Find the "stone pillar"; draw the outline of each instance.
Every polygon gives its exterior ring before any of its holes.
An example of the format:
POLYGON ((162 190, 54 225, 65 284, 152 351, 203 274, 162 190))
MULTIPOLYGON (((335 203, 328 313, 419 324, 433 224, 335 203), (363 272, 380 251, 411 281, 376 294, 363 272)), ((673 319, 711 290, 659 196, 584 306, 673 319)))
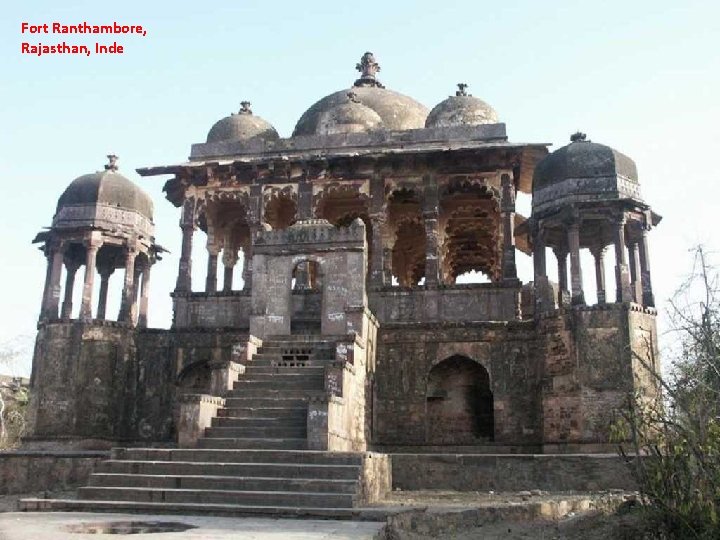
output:
POLYGON ((84 280, 84 284, 80 314, 81 320, 92 320, 92 303, 94 279, 96 268, 96 261, 97 253, 102 243, 101 239, 93 234, 90 238, 86 240, 86 264, 84 280))
POLYGON ((207 245, 208 257, 206 281, 205 292, 210 293, 217 291, 217 277, 218 263, 219 249, 214 245, 207 245))
POLYGON ((73 296, 74 285, 77 269, 78 271, 79 265, 76 261, 65 262, 66 274, 65 289, 61 312, 61 319, 70 319, 72 315, 73 304, 72 300, 73 296))
POLYGON ((655 302, 651 282, 651 277, 649 261, 648 244, 647 236, 648 232, 647 228, 643 226, 641 239, 639 245, 639 259, 642 289, 642 293, 643 305, 647 307, 655 307, 655 302))
POLYGON ((606 249, 603 245, 603 247, 599 247, 592 250, 592 254, 594 258, 597 298, 598 304, 606 304, 606 283, 604 261, 604 257, 606 249))
POLYGON ((61 287, 60 283, 64 258, 64 250, 63 246, 59 245, 50 250, 48 257, 48 269, 46 283, 46 297, 42 311, 44 319, 57 319, 61 291, 61 287))
POLYGON ((179 271, 176 286, 176 292, 191 292, 191 287, 192 252, 192 245, 194 230, 193 224, 181 224, 182 236, 182 242, 179 266, 179 271))
POLYGON ((583 287, 582 270, 580 260, 580 235, 579 231, 580 225, 578 221, 575 221, 568 226, 568 244, 570 257, 571 275, 571 288, 572 302, 574 305, 585 304, 583 287))
POLYGON ((426 237, 426 244, 425 285, 435 286, 440 282, 439 233, 439 197, 437 181, 435 177, 430 175, 426 175, 423 180, 424 185, 423 208, 423 214, 426 237))
POLYGON ((384 178, 376 175, 370 179, 370 211, 369 216, 372 229, 371 234, 369 269, 369 279, 368 284, 372 287, 381 287, 388 284, 385 278, 384 265, 384 244, 383 240, 386 233, 387 219, 385 201, 385 183, 384 178))
POLYGON ((231 292, 233 289, 233 285, 234 269, 238 260, 237 248, 233 246, 229 241, 226 241, 223 250, 222 258, 223 266, 223 292, 231 292))
POLYGON ((625 243, 625 218, 623 217, 615 223, 615 234, 614 243, 616 262, 615 272, 616 282, 616 302, 621 303, 626 302, 630 302, 632 298, 629 272, 626 258, 625 243))
POLYGON ((565 304, 566 300, 569 296, 568 281, 567 264, 568 250, 564 247, 560 248, 554 248, 553 251, 557 260, 558 269, 558 301, 559 305, 565 304))
POLYGON ((628 247, 629 255, 629 265, 631 285, 631 290, 632 298, 635 303, 641 304, 643 296, 641 278, 638 241, 632 241, 628 247))
POLYGON ((142 271, 142 286, 140 299, 138 323, 139 327, 143 328, 147 328, 148 318, 149 294, 150 273, 152 265, 148 259, 148 261, 142 271))
POLYGON ((124 282, 120 312, 118 320, 124 322, 132 323, 133 319, 133 309, 135 292, 134 288, 135 268, 135 261, 138 251, 132 246, 128 246, 125 255, 125 265, 124 282))
POLYGON ((536 230, 534 231, 533 246, 533 263, 535 280, 546 277, 546 262, 545 251, 546 247, 545 240, 545 232, 542 227, 536 225, 536 230))
POLYGON ((504 281, 517 281, 517 275, 514 230, 515 206, 516 195, 514 182, 512 178, 509 174, 502 174, 501 179, 502 192, 501 205, 501 216, 503 232, 502 277, 504 281))
POLYGON ((138 319, 138 312, 140 289, 140 282, 142 271, 140 265, 136 264, 133 279, 132 299, 131 310, 131 322, 133 325, 137 325, 138 319))
POLYGON ((96 318, 100 320, 105 320, 106 318, 107 301, 109 281, 111 274, 116 270, 112 267, 108 266, 98 270, 101 278, 97 312, 96 318))
MULTIPOLYGON (((243 249, 243 270, 242 275, 244 283, 243 290, 250 291, 252 287, 252 279, 253 269, 252 264, 254 239, 260 226, 256 226, 250 227, 250 239, 247 244, 243 249)), ((237 253, 235 256, 237 261, 237 253)))
POLYGON ((305 177, 298 182, 298 192, 297 215, 299 221, 312 219, 312 184, 305 177))
POLYGON ((436 285, 440 282, 439 267, 438 224, 438 216, 437 212, 431 212, 429 213, 424 213, 424 219, 426 238, 426 254, 425 277, 425 285, 436 285))

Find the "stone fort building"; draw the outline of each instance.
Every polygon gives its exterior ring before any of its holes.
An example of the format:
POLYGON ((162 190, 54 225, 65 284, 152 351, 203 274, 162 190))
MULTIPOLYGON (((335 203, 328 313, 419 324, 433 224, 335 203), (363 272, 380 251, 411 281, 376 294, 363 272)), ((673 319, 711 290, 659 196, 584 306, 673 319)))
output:
POLYGON ((85 500, 125 501, 126 506, 145 502, 261 505, 251 494, 263 488, 265 505, 345 508, 377 497, 389 487, 389 455, 591 453, 609 450, 609 427, 630 394, 656 392, 646 368, 658 370, 655 311, 648 253, 648 232, 661 220, 642 198, 635 163, 620 152, 575 133, 568 145, 548 154, 547 144, 511 143, 495 111, 460 84, 457 92, 429 110, 413 99, 384 87, 376 77, 380 67, 368 52, 356 67, 361 76, 348 88, 321 98, 301 116, 291 137, 283 138, 244 101, 239 112, 219 120, 183 163, 138 169, 141 176, 171 175, 163 190, 178 211, 182 248, 173 298, 174 314, 171 329, 147 328, 149 274, 164 251, 154 238, 153 201, 118 171, 115 155, 103 171, 78 177, 61 195, 51 226, 36 237, 48 261, 32 375, 32 431, 25 444, 32 448, 120 448, 83 491, 85 500), (251 487, 252 470, 242 468, 245 484, 182 484, 187 475, 214 475, 212 466, 254 462, 267 465, 251 487), (318 471, 300 474, 308 463, 349 467, 331 474, 355 483, 347 492, 333 492, 318 471), (117 317, 107 309, 110 275, 121 273, 122 303, 117 317), (533 256, 534 280, 528 284, 517 279, 517 251, 533 256), (515 211, 518 193, 532 195, 532 214, 526 218, 515 211), (590 306, 583 291, 588 279, 594 279, 598 302, 590 306), (457 277, 470 272, 482 273, 486 282, 460 284, 457 277), (190 283, 194 264, 207 269, 204 284, 190 283), (204 260, 192 260, 192 246, 199 241, 207 248, 204 260), (596 264, 582 268, 580 250, 589 250, 596 264), (547 278, 548 265, 557 264, 557 284, 547 278), (81 305, 73 306, 73 287, 82 287, 81 305), (290 478, 306 477, 301 490, 290 478))

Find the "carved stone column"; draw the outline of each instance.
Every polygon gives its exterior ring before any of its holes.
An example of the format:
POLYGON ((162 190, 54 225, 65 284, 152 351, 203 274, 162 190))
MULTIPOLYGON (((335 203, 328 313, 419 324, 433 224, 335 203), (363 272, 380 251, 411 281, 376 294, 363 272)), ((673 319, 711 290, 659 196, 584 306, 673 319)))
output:
POLYGON ((64 246, 57 245, 53 247, 48 255, 49 275, 45 305, 43 310, 45 319, 57 319, 61 290, 61 280, 62 268, 64 260, 64 246))
POLYGON ((96 318, 100 320, 106 320, 107 301, 109 282, 110 277, 116 268, 109 265, 99 269, 99 273, 101 278, 97 311, 96 318))
POLYGON ((615 223, 615 232, 614 245, 616 261, 615 273, 616 281, 616 302, 620 303, 632 301, 632 297, 629 274, 626 256, 625 243, 625 218, 623 217, 615 223))
POLYGON ((387 220, 385 200, 385 182, 383 177, 376 175, 370 179, 369 192, 370 190, 370 209, 369 216, 372 229, 371 234, 369 269, 369 279, 368 284, 372 287, 380 287, 390 284, 385 278, 384 265, 385 254, 384 247, 384 237, 386 234, 387 220))
POLYGON ((574 305, 585 304, 583 286, 582 269, 580 259, 580 244, 579 223, 576 219, 568 226, 568 244, 570 257, 571 275, 571 288, 572 302, 574 305))
POLYGON ((150 274, 152 265, 149 260, 144 267, 142 273, 142 286, 140 300, 138 322, 139 327, 143 328, 147 328, 148 318, 149 294, 150 274))
POLYGON ((605 274, 604 257, 606 250, 605 246, 594 248, 591 252, 594 258, 597 298, 598 304, 606 304, 606 281, 605 274))
POLYGON ((509 174, 502 174, 501 179, 502 192, 501 205, 501 216, 503 232, 502 276, 504 281, 517 281, 517 274, 514 231, 515 205, 516 197, 514 181, 509 174))
POLYGON ((73 303, 72 301, 73 297, 74 284, 76 275, 79 265, 76 261, 67 261, 65 264, 66 272, 66 276, 64 296, 61 312, 61 319, 70 319, 72 315, 73 303))
POLYGON ((191 292, 192 251, 192 245, 194 230, 193 224, 181 224, 182 236, 182 244, 180 257, 178 277, 176 287, 176 291, 181 292, 191 292))
POLYGON ((207 247, 208 257, 206 281, 205 292, 210 293, 217 291, 217 276, 219 249, 216 245, 210 244, 207 247))
POLYGON ((135 268, 135 262, 138 252, 135 246, 130 246, 126 247, 125 258, 124 284, 123 288, 120 313, 118 319, 119 321, 128 322, 132 322, 133 318, 133 309, 135 292, 134 288, 135 268))
POLYGON ((252 284, 253 268, 252 264, 254 239, 260 229, 259 225, 250 227, 250 238, 243 250, 243 270, 242 275, 244 283, 243 290, 248 291, 252 290, 252 284))
POLYGON ((92 320, 92 303, 94 279, 96 268, 96 263, 97 253, 102 244, 101 238, 93 233, 85 242, 86 252, 86 264, 84 280, 84 284, 80 314, 80 318, 84 320, 92 320))
MULTIPOLYGON (((238 260, 237 248, 233 246, 228 242, 226 242, 223 252, 222 260, 224 268, 223 279, 223 292, 229 292, 233 290, 233 283, 234 269, 238 260)), ((245 265, 243 268, 243 279, 245 276, 245 265)))
POLYGON ((642 234, 639 246, 639 256, 642 290, 643 305, 647 307, 655 307, 655 302, 651 282, 651 276, 649 260, 648 245, 648 241, 647 237, 648 231, 647 227, 643 227, 641 232, 642 234))
POLYGON ((534 276, 536 281, 540 278, 546 277, 546 260, 545 251, 546 247, 545 238, 545 232, 541 225, 536 224, 534 228, 533 241, 533 258, 534 276))
POLYGON ((563 306, 569 298, 568 279, 567 264, 568 250, 565 246, 558 248, 554 248, 553 251, 557 259, 558 271, 558 303, 563 306))
POLYGON ((641 273, 640 269, 639 250, 638 242, 633 240, 628 247, 629 255, 629 265, 631 285, 631 292, 633 301, 641 305, 643 295, 641 273))
POLYGON ((423 216, 426 236, 425 273, 425 285, 436 286, 440 281, 440 263, 439 240, 439 197, 437 180, 434 176, 428 175, 423 178, 424 185, 423 206, 423 216))
POLYGON ((312 219, 312 184, 305 177, 298 182, 298 192, 297 215, 299 221, 312 219))

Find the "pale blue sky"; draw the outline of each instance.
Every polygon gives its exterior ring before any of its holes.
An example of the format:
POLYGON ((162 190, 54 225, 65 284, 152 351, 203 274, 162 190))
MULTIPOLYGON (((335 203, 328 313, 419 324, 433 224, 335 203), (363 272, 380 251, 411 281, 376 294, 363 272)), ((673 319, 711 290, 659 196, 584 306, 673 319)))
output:
MULTIPOLYGON (((101 2, 16 2, 3 7, 1 40, 2 58, 0 154, 3 194, 0 221, 3 243, 0 271, 0 341, 34 332, 44 277, 44 257, 29 244, 36 232, 50 223, 58 196, 73 178, 101 168, 109 151, 121 156, 121 171, 155 196, 157 240, 173 252, 154 269, 152 288, 151 325, 167 327, 179 248, 178 212, 161 196, 162 179, 139 179, 134 168, 184 161, 193 142, 202 142, 212 123, 237 109, 243 98, 253 102, 253 109, 288 137, 301 113, 323 95, 349 86, 356 77, 354 66, 363 52, 373 50, 382 66, 380 78, 387 87, 408 94, 430 107, 452 93, 456 82, 469 82, 471 93, 493 104, 513 141, 565 144, 570 133, 580 129, 594 141, 609 144, 636 160, 645 197, 665 219, 650 238, 656 292, 661 303, 690 264, 686 249, 701 241, 718 250, 720 122, 720 3, 716 1, 494 2, 466 1, 364 2, 101 2), (21 41, 52 43, 60 36, 21 36, 20 22, 74 24, 84 20, 94 25, 115 21, 146 26, 148 37, 118 37, 126 52, 123 56, 63 57, 28 57, 20 54, 21 41)), ((93 37, 65 36, 68 43, 95 42, 93 37)), ((590 267, 585 281, 593 281, 590 267)))

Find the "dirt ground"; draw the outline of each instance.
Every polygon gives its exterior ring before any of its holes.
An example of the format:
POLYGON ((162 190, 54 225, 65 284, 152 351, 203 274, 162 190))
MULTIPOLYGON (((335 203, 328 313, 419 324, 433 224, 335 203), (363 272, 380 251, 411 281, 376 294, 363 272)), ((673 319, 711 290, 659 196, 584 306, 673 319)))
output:
MULTIPOLYGON (((639 508, 619 513, 608 509, 607 505, 602 509, 579 513, 572 512, 559 519, 537 520, 520 522, 514 521, 500 521, 470 528, 453 528, 447 532, 441 532, 430 535, 391 527, 387 534, 387 540, 615 540, 655 540, 659 538, 648 532, 651 528, 646 517, 639 508)), ((432 512, 442 514, 444 510, 456 512, 466 508, 490 507, 500 508, 529 502, 546 502, 560 499, 569 500, 587 498, 588 494, 551 494, 543 492, 499 493, 469 493, 429 491, 425 492, 395 492, 383 503, 393 507, 416 508, 432 508, 432 512)), ((32 497, 65 498, 75 498, 76 491, 59 491, 0 496, 0 512, 12 512, 17 510, 18 499, 32 497)), ((599 499, 609 494, 595 494, 599 499)))

